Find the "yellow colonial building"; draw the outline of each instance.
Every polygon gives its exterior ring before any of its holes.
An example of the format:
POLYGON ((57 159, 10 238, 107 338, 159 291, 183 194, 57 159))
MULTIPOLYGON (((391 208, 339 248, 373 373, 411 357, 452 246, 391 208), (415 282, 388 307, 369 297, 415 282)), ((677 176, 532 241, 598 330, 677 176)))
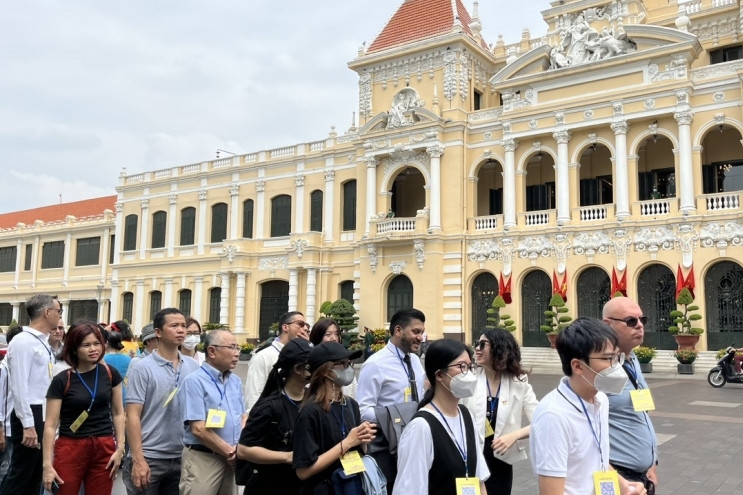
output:
POLYGON ((742 6, 738 0, 554 1, 541 13, 548 28, 536 38, 526 31, 516 44, 484 41, 476 2, 470 13, 459 0, 406 0, 371 44, 362 47, 348 66, 359 75, 358 122, 346 131, 330 133, 325 139, 182 166, 119 177, 116 197, 87 222, 55 206, 62 222, 10 223, 16 214, 0 215, 0 325, 19 315, 22 301, 34 292, 53 292, 77 314, 104 319, 126 318, 140 329, 160 307, 177 306, 202 321, 223 322, 245 337, 263 337, 282 311, 298 309, 312 322, 318 319, 321 302, 343 297, 355 303, 362 327, 380 327, 399 307, 414 306, 425 312, 429 338, 449 337, 469 340, 484 328, 487 308, 505 280, 513 299, 506 311, 516 320, 518 340, 530 347, 548 343, 539 329, 555 280, 566 293, 571 316, 597 316, 612 290, 613 273, 648 316, 646 344, 662 348, 676 348, 668 332, 679 272, 694 288, 706 331, 698 347, 715 349, 743 339, 743 222, 739 197, 743 186, 743 125, 741 79, 743 72, 742 6), (97 264, 77 265, 82 240, 98 237, 97 264), (61 267, 45 268, 46 244, 61 242, 61 267))

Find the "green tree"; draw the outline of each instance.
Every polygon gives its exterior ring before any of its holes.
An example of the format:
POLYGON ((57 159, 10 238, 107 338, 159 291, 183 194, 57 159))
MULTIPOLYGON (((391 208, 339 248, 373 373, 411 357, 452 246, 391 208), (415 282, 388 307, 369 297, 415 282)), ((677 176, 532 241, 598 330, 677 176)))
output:
POLYGON ((549 334, 556 334, 558 333, 568 326, 572 319, 568 314, 569 310, 566 306, 563 297, 558 293, 554 293, 551 298, 549 304, 549 309, 543 312, 546 317, 545 324, 540 326, 541 330, 549 334))
POLYGON ((675 310, 671 311, 670 315, 674 322, 668 329, 671 334, 699 335, 705 332, 701 327, 693 327, 693 322, 701 320, 702 316, 694 311, 699 311, 699 306, 693 304, 694 299, 688 288, 683 288, 676 299, 677 305, 682 307, 682 310, 675 310))
POLYGON ((344 299, 337 299, 328 309, 327 316, 335 320, 338 324, 342 333, 357 327, 357 322, 359 318, 356 314, 356 310, 350 302, 344 299))
POLYGON ((501 310, 507 306, 504 299, 500 294, 494 298, 490 308, 487 311, 488 315, 486 328, 492 329, 495 328, 500 328, 510 332, 517 330, 515 324, 510 315, 503 313, 501 315, 501 310))

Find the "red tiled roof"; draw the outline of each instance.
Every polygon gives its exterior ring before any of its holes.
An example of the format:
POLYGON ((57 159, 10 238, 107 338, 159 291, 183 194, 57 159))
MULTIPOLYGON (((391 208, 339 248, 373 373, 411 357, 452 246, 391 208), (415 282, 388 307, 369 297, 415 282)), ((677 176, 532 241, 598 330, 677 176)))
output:
MULTIPOLYGON (((452 3, 456 4, 456 13, 464 33, 474 40, 474 36, 469 26, 472 18, 460 0, 411 0, 405 0, 381 32, 368 48, 367 53, 379 52, 389 48, 434 37, 439 35, 451 33, 455 22, 455 14, 452 7, 452 3)), ((486 44, 482 42, 482 47, 487 48, 486 44)))
POLYGON ((105 209, 114 210, 114 205, 117 199, 116 195, 108 196, 73 202, 42 207, 21 211, 0 214, 0 228, 8 228, 15 227, 19 222, 28 225, 32 225, 35 221, 40 220, 44 222, 48 222, 64 220, 69 215, 79 218, 103 214, 105 209))

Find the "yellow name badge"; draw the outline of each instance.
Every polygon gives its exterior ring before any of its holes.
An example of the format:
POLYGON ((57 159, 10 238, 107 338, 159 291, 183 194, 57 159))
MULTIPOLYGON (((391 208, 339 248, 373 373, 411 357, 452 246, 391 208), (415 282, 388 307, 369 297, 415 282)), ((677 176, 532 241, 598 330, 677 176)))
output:
POLYGON ((606 471, 597 471, 593 473, 595 489, 595 494, 608 495, 620 495, 619 485, 617 472, 612 470, 606 471))
POLYGON ((630 395, 633 405, 635 412, 643 412, 653 410, 655 410, 655 405, 651 393, 649 389, 640 389, 636 390, 631 390, 630 395))
POLYGON ((226 420, 226 411, 223 411, 215 409, 209 409, 207 415, 205 426, 208 428, 223 428, 225 424, 226 420))
POLYGON ((355 451, 350 451, 343 455, 340 460, 345 474, 347 476, 365 471, 365 467, 361 458, 359 452, 354 450, 355 451))
POLYGON ((489 437, 494 435, 494 431, 490 422, 486 417, 485 422, 485 438, 489 437))
POLYGON ((48 363, 48 369, 49 377, 52 378, 53 378, 53 365, 50 361, 50 363, 48 363))
POLYGON ((170 393, 166 399, 162 407, 164 408, 168 406, 169 404, 173 399, 178 390, 178 388, 174 388, 170 393))
POLYGON ((70 426, 70 430, 74 433, 75 433, 88 417, 88 413, 87 411, 83 411, 78 417, 70 426))
POLYGON ((456 488, 456 495, 481 495, 480 486, 480 482, 479 478, 475 477, 468 478, 455 478, 456 488))
POLYGON ((404 402, 410 402, 412 397, 412 391, 411 387, 406 387, 404 390, 404 402))

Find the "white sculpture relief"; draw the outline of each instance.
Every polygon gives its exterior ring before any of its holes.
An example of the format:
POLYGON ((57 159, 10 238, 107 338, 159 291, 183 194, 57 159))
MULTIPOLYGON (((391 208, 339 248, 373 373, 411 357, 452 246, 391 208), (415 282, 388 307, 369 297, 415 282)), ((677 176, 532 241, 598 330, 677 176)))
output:
POLYGON ((677 57, 670 61, 663 70, 659 69, 658 65, 654 64, 650 64, 648 67, 648 74, 650 77, 651 82, 657 82, 680 79, 686 79, 688 74, 688 63, 684 57, 677 57))
POLYGON ((612 243, 608 236, 605 232, 598 231, 596 232, 585 232, 578 235, 573 239, 573 252, 578 255, 586 255, 589 262, 593 262, 593 259, 596 254, 608 254, 612 245, 612 243))
POLYGON ((731 221, 722 223, 710 223, 701 228, 699 239, 701 247, 717 247, 721 256, 725 256, 726 252, 726 248, 730 245, 735 246, 743 245, 743 226, 737 222, 731 221))
POLYGON ((396 261, 389 264, 389 268, 391 272, 395 275, 400 275, 404 270, 406 266, 406 262, 404 261, 396 261))
POLYGON ((256 192, 264 192, 265 190, 266 185, 266 181, 264 180, 259 180, 255 182, 256 186, 256 192))
POLYGON ((149 199, 145 199, 141 200, 141 209, 148 209, 149 205, 149 199))
POLYGON ((363 73, 359 79, 359 113, 361 117, 368 117, 372 115, 372 79, 371 75, 367 73, 363 73))
POLYGON ((171 205, 173 205, 177 204, 177 194, 170 194, 168 197, 170 206, 171 205))
POLYGON ((562 233, 559 233, 554 236, 553 248, 554 246, 554 252, 557 262, 557 269, 558 273, 563 274, 566 268, 566 259, 569 254, 570 241, 567 235, 562 233))
POLYGON ((367 249, 369 255, 370 261, 369 261, 372 272, 375 273, 377 268, 378 261, 377 250, 377 246, 374 244, 368 244, 367 249))
POLYGON ((699 235, 692 225, 688 224, 681 224, 676 227, 676 240, 677 248, 682 252, 682 265, 687 269, 692 266, 693 259, 692 255, 696 247, 696 242, 699 238, 699 235))
POLYGON ((424 244, 422 240, 414 240, 414 246, 416 261, 418 268, 422 270, 424 263, 425 259, 424 248, 424 244))
POLYGON ((232 184, 229 189, 229 192, 230 196, 235 196, 239 194, 239 190, 240 186, 237 184, 232 184))
POLYGON ((713 95, 713 101, 717 103, 724 101, 725 97, 725 93, 722 91, 716 91, 713 95))
POLYGON ((710 78, 715 78, 721 76, 740 73, 738 72, 743 69, 743 61, 735 63, 715 64, 697 69, 692 71, 692 79, 694 82, 710 78))
POLYGON ((123 211, 123 203, 121 202, 116 202, 114 205, 115 211, 118 213, 123 211))
POLYGON ((406 150, 391 153, 385 163, 384 170, 385 174, 389 173, 396 168, 409 164, 412 162, 421 165, 424 169, 430 173, 430 156, 425 150, 416 150, 414 151, 406 150))
POLYGON ((279 269, 286 269, 288 266, 288 257, 284 256, 277 256, 275 257, 270 257, 260 258, 258 262, 258 266, 259 270, 264 271, 269 271, 279 269))
POLYGON ((616 257, 618 270, 623 271, 626 267, 626 258, 628 247, 630 243, 630 236, 627 230, 623 229, 616 229, 611 237, 611 241, 616 257))
POLYGON ((655 228, 645 228, 641 229, 635 234, 633 242, 635 250, 639 252, 646 251, 650 253, 651 259, 657 259, 657 252, 662 249, 669 250, 674 248, 675 240, 673 232, 668 227, 659 227, 655 228))
POLYGON ((325 181, 328 182, 333 182, 335 177, 335 171, 333 170, 326 170, 324 173, 325 181))
POLYGON ((531 119, 528 124, 531 129, 535 129, 538 125, 538 121, 535 119, 531 119))
POLYGON ((492 132, 488 131, 483 134, 483 139, 486 140, 491 140, 493 136, 492 132))
POLYGON ((519 91, 513 91, 503 95, 503 107, 505 111, 509 111, 530 106, 535 103, 534 90, 530 88, 524 91, 523 94, 519 91))
POLYGON ((651 109, 655 108, 656 102, 655 104, 655 99, 649 97, 645 99, 644 103, 644 107, 647 109, 651 109))
POLYGON ((203 201, 207 199, 208 193, 206 189, 200 189, 198 192, 198 199, 203 201))
POLYGON ((305 185, 305 178, 306 178, 304 174, 299 174, 295 176, 295 186, 297 187, 301 187, 305 185))
POLYGON ((222 253, 225 257, 226 255, 227 260, 229 263, 233 263, 235 255, 238 251, 238 250, 237 246, 233 245, 225 245, 222 249, 222 253))
POLYGON ((291 250, 295 252, 298 258, 302 259, 304 249, 308 246, 308 242, 304 239, 298 239, 290 243, 291 250))
POLYGON ((459 85, 459 95, 462 100, 466 100, 468 96, 469 92, 469 71, 470 73, 469 66, 470 66, 469 61, 467 54, 463 52, 460 56, 459 85))
POLYGON ((487 260, 497 260, 500 252, 499 248, 495 241, 491 240, 477 240, 469 242, 467 256, 470 261, 475 261, 482 263, 487 260))
POLYGON ((559 44, 553 46, 550 55, 551 69, 557 69, 570 66, 574 66, 597 61, 628 53, 636 49, 636 44, 620 29, 615 32, 613 25, 611 31, 605 26, 599 32, 588 23, 603 19, 612 19, 606 11, 606 7, 586 9, 571 20, 566 15, 561 18, 558 29, 560 33, 561 40, 559 44))
POLYGON ((547 236, 540 236, 538 237, 526 237, 518 242, 517 250, 520 257, 530 259, 534 261, 540 256, 547 257, 551 256, 554 249, 552 242, 547 236))
POLYGON ((593 119, 594 115, 594 111, 590 109, 584 112, 584 118, 585 120, 589 120, 593 119))
POLYGON ((388 112, 389 116, 386 128, 391 129, 408 126, 414 124, 414 115, 405 115, 410 112, 415 108, 422 108, 425 104, 419 97, 417 92, 412 88, 407 87, 400 90, 394 97, 392 102, 392 106, 388 112))
POLYGON ((456 76, 456 58, 455 54, 448 51, 444 57, 444 79, 443 90, 444 96, 447 100, 451 101, 456 93, 456 87, 457 83, 456 76))

